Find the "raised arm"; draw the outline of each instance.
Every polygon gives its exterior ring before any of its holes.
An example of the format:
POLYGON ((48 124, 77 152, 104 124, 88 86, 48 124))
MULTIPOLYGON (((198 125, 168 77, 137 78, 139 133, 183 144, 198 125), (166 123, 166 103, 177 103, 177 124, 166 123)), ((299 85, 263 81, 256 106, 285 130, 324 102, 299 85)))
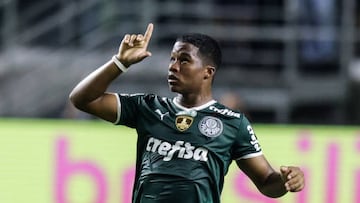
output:
POLYGON ((237 160, 236 162, 239 167, 254 183, 261 193, 269 197, 275 198, 280 197, 287 193, 288 191, 292 192, 296 192, 300 191, 304 188, 305 184, 304 175, 299 167, 289 166, 282 166, 279 172, 275 171, 270 165, 263 155, 257 157, 246 159, 237 160))
POLYGON ((121 42, 118 53, 109 61, 91 73, 76 85, 75 87, 71 92, 69 97, 71 102, 76 108, 108 121, 113 122, 117 119, 117 99, 115 94, 106 91, 112 81, 118 77, 121 73, 125 72, 130 65, 140 62, 145 58, 152 55, 147 49, 153 32, 153 24, 149 24, 144 35, 140 34, 126 34, 121 42))

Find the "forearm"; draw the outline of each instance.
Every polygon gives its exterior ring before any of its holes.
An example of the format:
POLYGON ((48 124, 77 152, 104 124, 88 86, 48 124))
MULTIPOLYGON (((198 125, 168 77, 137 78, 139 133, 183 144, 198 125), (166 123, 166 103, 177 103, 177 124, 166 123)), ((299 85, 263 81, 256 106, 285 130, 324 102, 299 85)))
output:
POLYGON ((119 76, 122 72, 126 72, 128 67, 131 65, 139 62, 152 54, 146 50, 151 37, 153 29, 153 24, 150 23, 144 35, 138 34, 126 34, 121 42, 118 53, 108 62, 93 72, 84 79, 74 88, 70 94, 70 100, 74 105, 76 107, 81 110, 89 113, 108 121, 115 121, 118 115, 118 99, 113 95, 105 92, 113 80, 119 76))
POLYGON ((71 101, 77 108, 82 109, 89 103, 97 99, 103 95, 113 80, 119 76, 121 72, 111 60, 100 67, 90 74, 80 82, 76 86, 72 91, 69 96, 71 101))
POLYGON ((284 184, 285 184, 282 178, 280 173, 274 172, 270 174, 263 184, 261 184, 261 187, 259 187, 260 192, 265 195, 269 197, 275 198, 280 197, 286 194, 287 192, 287 191, 284 184))

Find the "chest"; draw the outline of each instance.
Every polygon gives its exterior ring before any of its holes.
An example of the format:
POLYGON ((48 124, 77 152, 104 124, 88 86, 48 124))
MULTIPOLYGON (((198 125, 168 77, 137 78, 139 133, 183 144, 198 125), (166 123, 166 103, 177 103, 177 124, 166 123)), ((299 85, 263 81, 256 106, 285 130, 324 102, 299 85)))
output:
POLYGON ((229 148, 234 140, 236 135, 236 129, 230 124, 231 122, 225 118, 219 117, 210 112, 202 111, 185 112, 172 110, 173 109, 154 109, 150 111, 143 112, 141 116, 141 125, 137 127, 138 133, 146 139, 153 138, 170 143, 188 143, 195 147, 218 148, 223 148, 221 149, 229 148))

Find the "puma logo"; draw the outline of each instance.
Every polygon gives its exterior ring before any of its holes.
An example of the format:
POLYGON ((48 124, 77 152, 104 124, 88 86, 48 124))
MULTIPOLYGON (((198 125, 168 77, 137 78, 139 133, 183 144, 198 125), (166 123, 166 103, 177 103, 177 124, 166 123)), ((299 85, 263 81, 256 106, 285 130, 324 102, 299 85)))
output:
POLYGON ((159 110, 161 109, 156 109, 155 112, 160 115, 161 120, 163 120, 163 118, 165 115, 169 115, 169 112, 163 113, 159 110))

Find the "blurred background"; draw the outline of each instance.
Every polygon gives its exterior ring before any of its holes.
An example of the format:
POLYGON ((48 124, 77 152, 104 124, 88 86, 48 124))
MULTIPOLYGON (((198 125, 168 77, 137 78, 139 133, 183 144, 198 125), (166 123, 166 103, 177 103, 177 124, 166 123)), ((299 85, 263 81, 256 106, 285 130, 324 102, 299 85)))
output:
POLYGON ((9 203, 31 202, 42 203, 94 202, 98 203, 113 202, 130 203, 135 157, 136 135, 135 130, 123 127, 115 128, 75 109, 68 101, 68 96, 73 87, 88 74, 109 60, 117 51, 123 36, 128 33, 143 33, 148 23, 153 22, 155 27, 149 48, 152 56, 135 65, 124 75, 116 79, 109 90, 124 93, 148 92, 166 96, 174 96, 168 89, 166 78, 171 49, 177 34, 188 32, 201 32, 214 37, 220 42, 223 52, 223 64, 217 73, 214 86, 214 97, 228 106, 244 112, 252 123, 256 123, 256 132, 269 159, 275 168, 285 164, 301 166, 307 179, 307 187, 300 193, 287 195, 280 199, 265 199, 233 164, 230 169, 224 188, 223 202, 283 202, 312 203, 360 202, 360 127, 360 0, 134 0, 0 0, 0 202, 9 203))
POLYGON ((234 108, 238 108, 248 114, 251 121, 262 123, 315 124, 360 124, 360 75, 359 0, 206 0, 185 0, 181 1, 167 0, 1 0, 0 8, 0 117, 71 118, 93 119, 91 117, 76 110, 68 103, 68 95, 73 87, 87 74, 110 59, 116 52, 124 34, 129 33, 143 33, 148 23, 152 21, 155 25, 152 41, 149 48, 153 55, 116 80, 111 89, 115 91, 132 93, 137 92, 151 92, 166 96, 171 96, 166 83, 167 67, 171 48, 177 34, 187 32, 201 32, 212 36, 220 42, 223 50, 223 64, 216 77, 214 91, 215 98, 234 108))

